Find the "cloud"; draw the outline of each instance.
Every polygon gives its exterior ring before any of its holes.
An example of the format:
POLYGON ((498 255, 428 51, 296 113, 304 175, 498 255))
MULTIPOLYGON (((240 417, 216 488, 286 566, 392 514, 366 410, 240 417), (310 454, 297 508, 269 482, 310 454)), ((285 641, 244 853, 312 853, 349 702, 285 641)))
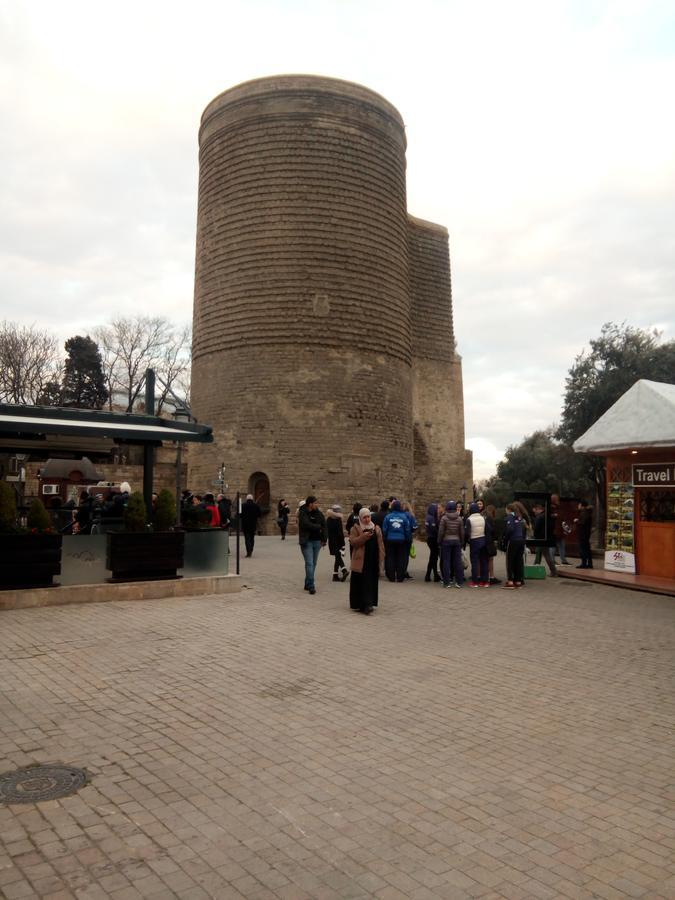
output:
POLYGON ((413 214, 446 225, 450 232, 456 338, 463 357, 467 437, 486 461, 537 428, 547 427, 559 417, 566 372, 577 354, 609 319, 662 328, 666 337, 675 337, 675 118, 668 114, 675 75, 674 14, 668 3, 577 2, 420 0, 413 9, 401 0, 343 0, 318 4, 303 0, 231 0, 226 4, 196 0, 191 5, 120 0, 113 9, 81 0, 34 0, 29 4, 0 4, 0 110, 4 135, 0 150, 0 287, 4 318, 46 324, 65 338, 120 313, 166 314, 184 321, 191 317, 197 199, 197 131, 202 110, 217 93, 246 79, 281 72, 311 72, 357 81, 383 94, 402 111, 408 136, 408 207, 413 214))

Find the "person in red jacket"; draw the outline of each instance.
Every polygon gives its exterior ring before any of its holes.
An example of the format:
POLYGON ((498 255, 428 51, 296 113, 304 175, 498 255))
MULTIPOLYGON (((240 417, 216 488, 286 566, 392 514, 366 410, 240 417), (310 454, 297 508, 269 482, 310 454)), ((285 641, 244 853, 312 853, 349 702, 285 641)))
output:
POLYGON ((211 519, 209 523, 210 527, 220 527, 221 522, 218 507, 215 500, 214 494, 209 492, 204 495, 202 506, 205 510, 209 511, 211 515, 211 519))

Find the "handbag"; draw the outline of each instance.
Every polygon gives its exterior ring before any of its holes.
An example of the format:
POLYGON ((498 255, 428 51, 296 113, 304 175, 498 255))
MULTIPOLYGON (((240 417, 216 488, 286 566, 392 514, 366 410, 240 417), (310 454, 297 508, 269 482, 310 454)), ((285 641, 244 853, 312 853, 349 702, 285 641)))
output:
POLYGON ((463 567, 465 570, 469 568, 470 563, 469 558, 469 556, 466 550, 462 550, 462 561, 463 567))
POLYGON ((487 547, 488 557, 496 557, 498 552, 496 542, 493 540, 488 543, 487 547))
POLYGON ((278 516, 276 520, 276 524, 280 527, 284 525, 285 521, 284 517, 282 516, 278 516))
POLYGON ((411 543, 409 554, 410 558, 415 559, 416 557, 416 549, 414 543, 411 543))

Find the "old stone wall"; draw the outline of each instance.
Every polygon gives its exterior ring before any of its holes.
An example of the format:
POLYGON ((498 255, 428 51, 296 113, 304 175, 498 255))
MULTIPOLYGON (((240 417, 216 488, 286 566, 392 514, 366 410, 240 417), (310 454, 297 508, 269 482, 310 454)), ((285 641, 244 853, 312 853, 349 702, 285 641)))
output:
POLYGON ((460 498, 462 485, 466 485, 470 497, 472 481, 472 455, 465 449, 463 392, 461 359, 456 352, 454 335, 448 233, 444 227, 409 216, 409 253, 413 364, 414 473, 414 494, 419 519, 430 502, 460 498))
POLYGON ((205 110, 200 135, 200 179, 195 293, 192 395, 195 415, 214 426, 216 444, 194 450, 190 481, 202 481, 226 459, 229 484, 246 491, 254 471, 268 475, 273 500, 283 495, 294 502, 314 490, 324 501, 377 497, 377 470, 383 489, 409 494, 412 486, 412 403, 410 314, 405 193, 405 138, 400 116, 383 98, 357 85, 321 78, 285 77, 249 83, 222 94, 205 110))

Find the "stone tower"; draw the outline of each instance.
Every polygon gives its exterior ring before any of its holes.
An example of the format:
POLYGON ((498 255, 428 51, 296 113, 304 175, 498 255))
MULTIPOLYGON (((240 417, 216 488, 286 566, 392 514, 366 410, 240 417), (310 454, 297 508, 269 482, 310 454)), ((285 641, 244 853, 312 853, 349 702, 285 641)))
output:
POLYGON ((213 424, 215 443, 195 450, 190 461, 190 486, 206 489, 224 460, 230 490, 252 491, 265 503, 285 496, 292 506, 309 492, 316 493, 324 507, 336 500, 349 507, 353 501, 370 502, 392 493, 426 502, 433 494, 444 495, 471 476, 470 455, 464 450, 461 365, 454 348, 446 229, 407 217, 404 124, 398 112, 382 96, 353 83, 312 76, 280 76, 251 81, 224 92, 207 106, 201 122, 192 381, 192 407, 199 420, 213 424), (433 397, 426 396, 425 381, 433 371, 433 397), (454 441, 458 452, 448 459, 448 445, 454 441))

